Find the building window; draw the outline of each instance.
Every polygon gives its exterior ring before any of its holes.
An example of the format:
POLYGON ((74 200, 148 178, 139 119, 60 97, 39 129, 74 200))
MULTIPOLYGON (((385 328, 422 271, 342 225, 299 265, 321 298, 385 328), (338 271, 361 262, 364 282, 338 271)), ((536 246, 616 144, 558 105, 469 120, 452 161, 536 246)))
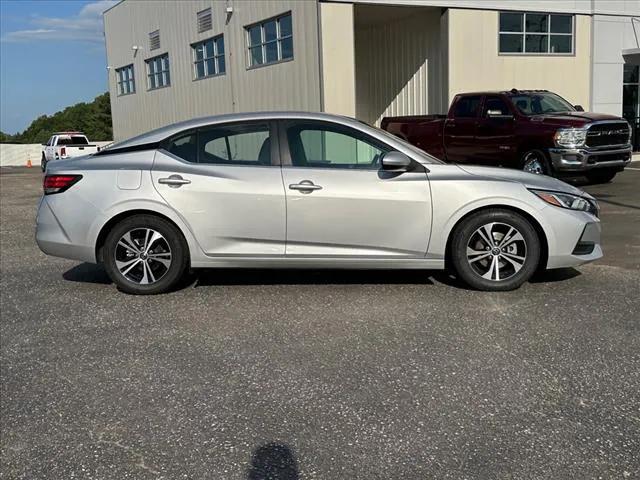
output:
POLYGON ((160 34, 159 30, 156 30, 156 31, 149 33, 149 49, 151 50, 155 50, 160 48, 160 34))
POLYGON ((224 52, 224 37, 221 35, 192 45, 194 68, 194 75, 195 79, 224 74, 226 70, 224 52))
POLYGON ((574 15, 558 14, 530 13, 500 12, 499 17, 499 54, 515 54, 548 55, 561 54, 565 55, 574 53, 574 15))
POLYGON ((149 90, 165 87, 170 85, 169 58, 168 54, 164 54, 159 56, 146 60, 147 67, 148 85, 149 90))
POLYGON ((126 95, 135 93, 135 88, 134 69, 133 64, 117 69, 116 70, 116 75, 118 90, 118 95, 126 95))
POLYGON ((623 67, 623 96, 622 115, 630 123, 632 130, 632 144, 635 152, 640 150, 640 66, 636 65, 626 64, 623 67))
POLYGON ((246 27, 246 31, 248 50, 248 63, 249 67, 255 67, 285 61, 293 58, 292 17, 290 12, 283 15, 246 27))
POLYGON ((198 34, 212 29, 212 12, 210 7, 206 9, 196 13, 197 18, 197 22, 198 34))

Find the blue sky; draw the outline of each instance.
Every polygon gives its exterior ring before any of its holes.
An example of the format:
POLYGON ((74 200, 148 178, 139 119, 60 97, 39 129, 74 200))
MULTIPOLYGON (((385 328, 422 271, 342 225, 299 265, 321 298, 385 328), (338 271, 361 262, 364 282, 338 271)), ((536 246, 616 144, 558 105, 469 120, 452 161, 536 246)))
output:
POLYGON ((25 129, 32 120, 43 114, 51 114, 77 102, 88 101, 107 90, 106 57, 101 13, 117 0, 84 1, 80 0, 0 0, 0 130, 12 134, 25 129))

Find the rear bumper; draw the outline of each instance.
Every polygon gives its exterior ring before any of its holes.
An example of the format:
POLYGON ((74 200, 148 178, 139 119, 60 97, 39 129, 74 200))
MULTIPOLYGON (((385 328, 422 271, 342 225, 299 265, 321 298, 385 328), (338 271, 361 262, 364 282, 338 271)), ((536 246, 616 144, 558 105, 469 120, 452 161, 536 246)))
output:
POLYGON ((555 170, 559 172, 579 172, 602 168, 615 168, 621 170, 631 162, 631 145, 626 145, 619 148, 599 149, 579 148, 575 149, 555 148, 551 148, 548 150, 552 164, 555 170))
POLYGON ((49 255, 82 261, 96 263, 95 250, 93 246, 79 244, 70 240, 70 235, 64 228, 56 216, 48 201, 47 197, 43 197, 41 200, 36 220, 36 242, 41 251, 49 255))

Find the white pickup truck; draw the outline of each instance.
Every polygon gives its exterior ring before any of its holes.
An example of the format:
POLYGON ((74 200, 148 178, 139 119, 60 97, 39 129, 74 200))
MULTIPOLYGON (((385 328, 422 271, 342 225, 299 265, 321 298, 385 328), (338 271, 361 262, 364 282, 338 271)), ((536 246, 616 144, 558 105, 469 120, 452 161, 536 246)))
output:
POLYGON ((101 149, 98 146, 89 144, 87 137, 81 132, 55 132, 43 147, 41 162, 41 166, 43 173, 46 169, 47 162, 61 159, 65 159, 75 157, 92 154, 97 152, 101 149))

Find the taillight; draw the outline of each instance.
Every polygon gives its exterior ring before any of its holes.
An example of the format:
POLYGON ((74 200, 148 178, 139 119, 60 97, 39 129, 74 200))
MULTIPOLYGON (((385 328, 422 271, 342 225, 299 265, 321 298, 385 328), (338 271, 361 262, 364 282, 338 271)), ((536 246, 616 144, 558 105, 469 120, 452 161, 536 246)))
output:
POLYGON ((65 191, 80 180, 82 177, 82 175, 46 175, 43 182, 44 195, 60 193, 65 191))
POLYGON ((61 156, 66 156, 66 147, 61 147, 60 152, 60 156, 63 157, 61 156))

